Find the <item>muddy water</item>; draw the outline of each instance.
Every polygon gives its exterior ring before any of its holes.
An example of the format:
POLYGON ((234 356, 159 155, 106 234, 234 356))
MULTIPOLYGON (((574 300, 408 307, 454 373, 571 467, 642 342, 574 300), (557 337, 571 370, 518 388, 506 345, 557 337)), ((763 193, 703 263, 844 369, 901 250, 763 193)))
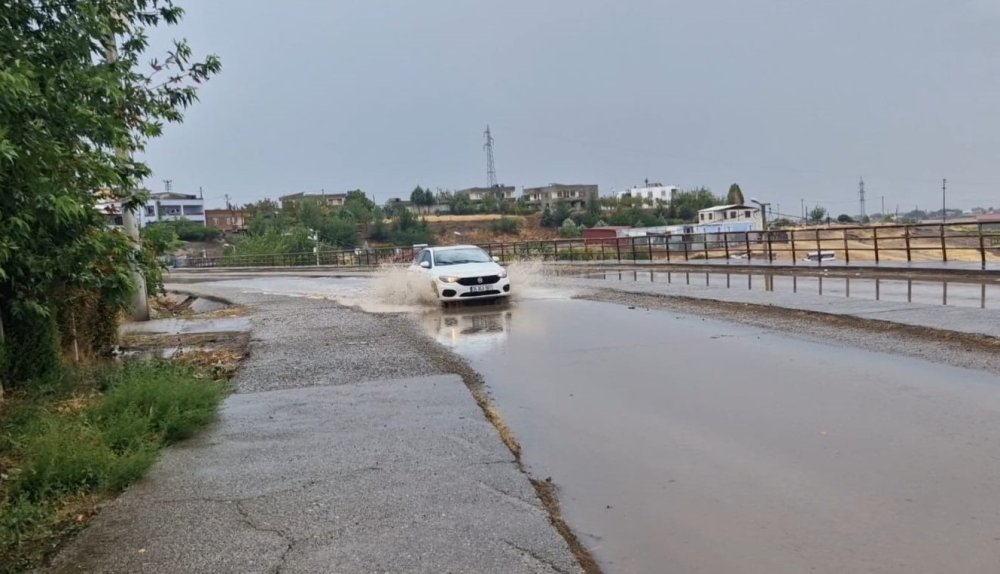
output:
POLYGON ((534 475, 556 481, 567 518, 609 572, 739 573, 868 572, 917 573, 997 573, 1000 566, 1000 379, 987 374, 854 349, 806 342, 733 324, 593 302, 555 299, 517 302, 505 311, 476 310, 423 314, 423 322, 436 338, 465 356, 486 379, 498 406, 524 447, 525 460, 534 475))
POLYGON ((813 294, 841 298, 854 298, 877 301, 898 302, 991 309, 1000 307, 1000 283, 993 281, 979 283, 840 277, 771 275, 734 273, 692 272, 667 272, 634 270, 587 273, 584 277, 627 282, 648 282, 698 286, 708 289, 726 289, 768 291, 789 295, 800 294, 813 294))

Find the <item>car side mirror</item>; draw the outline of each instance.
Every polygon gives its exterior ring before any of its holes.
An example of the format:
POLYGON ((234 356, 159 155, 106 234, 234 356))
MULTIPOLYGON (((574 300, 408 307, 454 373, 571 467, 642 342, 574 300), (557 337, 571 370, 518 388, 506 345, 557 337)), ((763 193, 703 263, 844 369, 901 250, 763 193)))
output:
POLYGON ((430 262, 426 261, 421 261, 419 264, 420 267, 426 269, 430 269, 431 266, 430 262))
POLYGON ((500 258, 497 256, 493 256, 491 257, 492 261, 499 263, 500 262, 500 258))

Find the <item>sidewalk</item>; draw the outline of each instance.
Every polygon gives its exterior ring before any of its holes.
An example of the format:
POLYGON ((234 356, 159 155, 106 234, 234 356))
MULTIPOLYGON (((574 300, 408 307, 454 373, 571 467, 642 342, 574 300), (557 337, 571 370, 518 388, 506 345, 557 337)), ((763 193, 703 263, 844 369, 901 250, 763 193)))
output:
POLYGON ((523 573, 580 572, 576 559, 554 528, 529 482, 458 376, 442 372, 423 346, 425 340, 397 317, 370 315, 319 300, 246 294, 188 284, 184 289, 225 297, 253 306, 251 357, 236 376, 236 392, 225 401, 219 422, 198 437, 169 449, 150 474, 102 511, 94 523, 58 555, 50 572, 202 572, 206 573, 323 572, 482 572, 523 573))

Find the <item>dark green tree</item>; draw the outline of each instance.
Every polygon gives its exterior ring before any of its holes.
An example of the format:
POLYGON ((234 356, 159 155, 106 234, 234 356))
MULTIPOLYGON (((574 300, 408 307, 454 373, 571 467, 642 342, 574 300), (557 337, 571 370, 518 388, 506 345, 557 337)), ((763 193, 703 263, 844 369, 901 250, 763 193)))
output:
POLYGON ((821 222, 827 218, 827 210, 821 206, 817 206, 809 211, 809 219, 814 222, 821 222))
POLYGON ((731 205, 736 204, 744 204, 745 200, 742 192, 740 187, 737 183, 733 183, 730 187, 727 196, 726 203, 731 205))

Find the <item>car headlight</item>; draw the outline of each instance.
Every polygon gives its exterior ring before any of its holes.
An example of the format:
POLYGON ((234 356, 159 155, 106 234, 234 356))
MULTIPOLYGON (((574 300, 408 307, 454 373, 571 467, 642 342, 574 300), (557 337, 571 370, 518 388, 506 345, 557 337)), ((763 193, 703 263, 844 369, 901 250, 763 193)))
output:
POLYGON ((508 274, 507 270, 504 269, 499 272, 499 277, 502 278, 506 278, 508 274))
POLYGON ((454 276, 439 276, 438 278, 441 282, 448 283, 454 283, 458 282, 459 278, 454 276))

